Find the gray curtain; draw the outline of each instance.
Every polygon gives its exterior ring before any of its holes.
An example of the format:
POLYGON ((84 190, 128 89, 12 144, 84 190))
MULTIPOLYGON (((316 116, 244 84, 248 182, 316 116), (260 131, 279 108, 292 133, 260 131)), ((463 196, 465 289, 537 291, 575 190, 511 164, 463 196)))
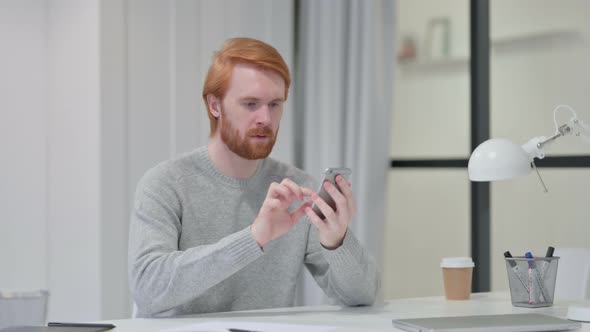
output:
MULTIPOLYGON (((369 250, 381 266, 387 178, 390 150, 390 118, 393 103, 394 37, 394 14, 395 2, 391 0, 301 0, 299 10, 298 51, 296 77, 297 94, 295 103, 297 114, 299 139, 297 155, 305 170, 320 179, 325 168, 332 166, 347 166, 353 169, 352 182, 359 212, 350 227, 367 250, 369 250)), ((298 300, 298 304, 315 304, 324 302, 323 293, 307 273, 304 278, 298 300)))

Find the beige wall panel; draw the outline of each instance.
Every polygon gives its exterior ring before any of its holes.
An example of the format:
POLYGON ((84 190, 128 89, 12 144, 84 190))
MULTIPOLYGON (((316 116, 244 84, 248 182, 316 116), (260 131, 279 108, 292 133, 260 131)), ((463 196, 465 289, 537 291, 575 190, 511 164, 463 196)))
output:
POLYGON ((466 172, 462 170, 440 170, 426 169, 422 170, 406 169, 389 171, 389 179, 388 208, 386 218, 384 249, 383 286, 385 298, 394 298, 439 295, 443 295, 442 273, 439 266, 442 257, 451 256, 468 256, 470 251, 469 200, 469 185, 466 172))

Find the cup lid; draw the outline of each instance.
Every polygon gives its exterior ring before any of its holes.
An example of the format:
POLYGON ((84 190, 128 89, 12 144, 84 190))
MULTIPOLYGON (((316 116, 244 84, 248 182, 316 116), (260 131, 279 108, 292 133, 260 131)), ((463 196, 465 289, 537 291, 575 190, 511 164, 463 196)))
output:
POLYGON ((471 257, 446 257, 448 258, 443 258, 441 262, 440 267, 445 268, 463 268, 474 267, 474 263, 471 257))

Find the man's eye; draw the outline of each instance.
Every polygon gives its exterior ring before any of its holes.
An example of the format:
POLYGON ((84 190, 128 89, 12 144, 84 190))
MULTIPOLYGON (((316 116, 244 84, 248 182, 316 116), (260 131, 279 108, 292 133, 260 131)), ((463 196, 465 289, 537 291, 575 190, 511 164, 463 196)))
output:
POLYGON ((278 107, 279 105, 279 103, 275 102, 273 102, 269 104, 270 108, 274 108, 273 109, 278 107))
POLYGON ((247 108, 252 109, 257 107, 257 103, 255 102, 245 102, 244 104, 247 108))

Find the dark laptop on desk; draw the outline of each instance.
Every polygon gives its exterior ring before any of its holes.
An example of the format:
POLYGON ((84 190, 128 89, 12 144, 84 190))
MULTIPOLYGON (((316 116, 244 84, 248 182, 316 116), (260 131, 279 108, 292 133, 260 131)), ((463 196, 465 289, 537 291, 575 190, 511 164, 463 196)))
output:
POLYGON ((568 331, 580 329, 581 325, 580 323, 541 314, 506 314, 502 315, 463 316, 457 317, 438 317, 407 319, 399 319, 393 320, 393 326, 406 331, 415 332, 464 332, 468 331, 479 332, 521 332, 544 331, 568 331))

